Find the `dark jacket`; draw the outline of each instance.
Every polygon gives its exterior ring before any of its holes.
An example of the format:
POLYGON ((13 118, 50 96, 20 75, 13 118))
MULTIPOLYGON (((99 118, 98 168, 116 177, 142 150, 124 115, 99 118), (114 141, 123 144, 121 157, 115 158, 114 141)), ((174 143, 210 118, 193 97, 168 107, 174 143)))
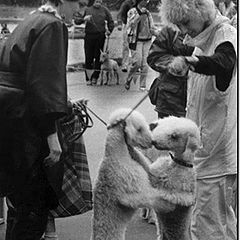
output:
POLYGON ((178 31, 174 30, 170 27, 164 27, 154 41, 151 46, 147 60, 148 63, 151 68, 160 73, 159 78, 158 76, 159 82, 157 93, 156 107, 155 109, 158 113, 162 113, 166 115, 185 116, 186 111, 187 89, 187 76, 179 77, 174 76, 169 73, 167 68, 168 64, 172 61, 174 57, 183 55, 190 56, 195 48, 187 46, 182 43, 183 37, 178 31))
POLYGON ((99 8, 93 7, 95 6, 91 6, 86 8, 82 16, 79 14, 78 13, 78 17, 75 18, 75 23, 77 24, 81 24, 85 21, 83 19, 86 15, 90 15, 92 16, 91 20, 86 22, 85 31, 86 34, 89 35, 102 34, 104 35, 106 30, 105 25, 105 21, 107 21, 107 26, 109 31, 112 32, 114 28, 114 22, 112 16, 110 12, 106 7, 102 6, 99 8))
POLYGON ((22 185, 25 180, 35 176, 33 168, 40 169, 44 159, 49 153, 47 141, 47 136, 56 131, 55 126, 55 121, 63 116, 67 113, 67 92, 66 71, 68 40, 68 31, 66 26, 61 20, 50 13, 44 13, 36 11, 19 24, 13 32, 1 47, 0 58, 0 105, 4 106, 0 119, 0 154, 1 170, 4 169, 8 176, 11 176, 16 188, 22 185), (26 108, 20 114, 16 108, 23 104, 26 108), (6 95, 6 100, 1 98, 6 95))
POLYGON ((125 0, 122 4, 117 15, 118 26, 119 25, 123 24, 121 23, 126 24, 127 22, 127 14, 129 10, 133 7, 134 7, 134 3, 133 0, 125 0))

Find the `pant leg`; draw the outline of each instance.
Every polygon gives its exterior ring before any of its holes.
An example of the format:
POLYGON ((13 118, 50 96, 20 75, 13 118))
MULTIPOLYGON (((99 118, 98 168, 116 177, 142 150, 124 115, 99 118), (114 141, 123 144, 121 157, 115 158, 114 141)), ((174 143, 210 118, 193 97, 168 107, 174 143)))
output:
POLYGON ((138 69, 140 68, 141 64, 141 49, 142 45, 141 42, 138 42, 136 48, 136 50, 131 50, 131 64, 128 75, 127 80, 129 82, 131 82, 133 78, 137 77, 135 76, 138 69))
POLYGON ((46 228, 49 209, 53 206, 49 199, 53 193, 53 189, 49 189, 49 185, 45 173, 40 170, 35 172, 33 177, 29 177, 29 180, 17 191, 8 196, 7 202, 8 206, 7 221, 6 237, 5 240, 39 240, 43 234, 46 228))
POLYGON ((145 89, 146 85, 146 81, 149 67, 148 68, 147 59, 148 53, 151 45, 151 41, 145 41, 147 42, 142 42, 142 49, 140 50, 142 54, 141 55, 141 68, 140 83, 140 87, 144 87, 145 89))
POLYGON ((34 211, 29 211, 25 212, 22 208, 23 212, 17 211, 16 211, 10 207, 9 207, 7 215, 7 226, 5 240, 40 240, 45 230, 47 223, 47 211, 38 212, 34 211))
POLYGON ((123 27, 123 38, 122 53, 122 68, 127 68, 129 63, 129 46, 127 34, 127 29, 125 24, 123 27))
POLYGON ((197 180, 197 201, 192 213, 191 226, 191 239, 194 240, 235 240, 237 239, 237 224, 235 215, 231 205, 231 198, 232 186, 236 176, 234 175, 227 176, 219 177, 197 180))
POLYGON ((105 35, 101 34, 100 34, 96 36, 94 50, 94 69, 96 69, 96 72, 95 70, 92 76, 93 78, 98 79, 98 78, 100 74, 100 66, 101 68, 100 58, 101 50, 103 51, 105 40, 105 35))
POLYGON ((86 81, 89 81, 91 79, 94 60, 94 48, 95 40, 87 36, 85 36, 84 43, 85 60, 85 64, 86 72, 85 70, 86 81))

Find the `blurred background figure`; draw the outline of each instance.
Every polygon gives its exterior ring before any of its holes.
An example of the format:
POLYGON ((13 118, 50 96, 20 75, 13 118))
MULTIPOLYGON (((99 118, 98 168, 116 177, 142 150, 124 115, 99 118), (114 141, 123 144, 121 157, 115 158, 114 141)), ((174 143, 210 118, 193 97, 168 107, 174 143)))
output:
POLYGON ((134 7, 128 11, 127 26, 127 30, 129 47, 131 51, 131 64, 129 72, 126 80, 125 85, 126 90, 129 90, 132 81, 132 79, 135 83, 137 79, 136 76, 137 71, 140 70, 140 90, 145 92, 146 88, 146 82, 148 70, 147 59, 148 52, 151 44, 152 36, 157 35, 157 31, 154 25, 153 19, 151 14, 146 8, 146 7, 150 0, 136 0, 134 7))
POLYGON ((133 7, 134 7, 135 1, 136 0, 125 0, 122 4, 119 11, 117 15, 118 29, 120 31, 122 30, 123 41, 122 50, 122 70, 123 72, 127 72, 128 69, 129 59, 130 50, 128 44, 127 27, 127 15, 129 10, 133 7))

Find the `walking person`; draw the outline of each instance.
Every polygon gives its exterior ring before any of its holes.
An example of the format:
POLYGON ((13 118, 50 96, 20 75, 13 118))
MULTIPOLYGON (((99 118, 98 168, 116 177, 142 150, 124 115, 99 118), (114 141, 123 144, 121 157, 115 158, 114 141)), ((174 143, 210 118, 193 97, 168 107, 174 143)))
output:
POLYGON ((104 47, 106 36, 109 37, 114 28, 114 22, 112 18, 110 11, 106 7, 102 5, 102 0, 95 0, 90 3, 93 5, 88 6, 85 10, 83 14, 82 19, 77 19, 79 20, 74 22, 77 24, 80 24, 85 21, 86 24, 85 29, 84 47, 85 55, 85 66, 86 70, 85 71, 86 81, 87 85, 96 85, 98 79, 100 74, 100 65, 101 67, 100 58, 100 52, 104 47))
POLYGON ((177 25, 183 33, 189 35, 184 39, 184 43, 195 48, 192 56, 185 57, 191 69, 188 81, 188 96, 186 117, 196 122, 201 130, 202 147, 198 151, 195 156, 195 164, 197 172, 197 200, 192 213, 191 226, 191 239, 196 240, 237 239, 237 234, 236 217, 232 208, 232 193, 237 172, 237 140, 236 136, 237 130, 237 63, 236 59, 237 47, 237 33, 235 28, 229 24, 229 19, 217 13, 213 0, 181 0, 177 2, 166 0, 162 0, 161 15, 163 20, 177 25))
MULTIPOLYGON (((35 240, 40 239, 46 227, 49 210, 55 208, 58 204, 57 194, 62 185, 62 165, 59 161, 62 150, 56 130, 56 121, 67 114, 67 93, 66 70, 68 42, 68 30, 60 16, 60 7, 63 14, 68 0, 48 0, 45 4, 32 13, 18 25, 7 39, 1 46, 0 77, 0 105, 1 109, 0 122, 0 157, 1 165, 0 176, 1 180, 0 187, 0 194, 7 197, 8 210, 7 219, 6 240, 35 240), (50 182, 46 172, 50 173, 51 177, 55 182, 54 187, 50 182)), ((78 0, 76 4, 71 11, 75 11, 78 6, 78 0)))
POLYGON ((129 10, 133 7, 134 7, 135 1, 136 0, 127 0, 122 3, 122 4, 117 15, 118 29, 120 31, 122 30, 123 41, 122 50, 122 70, 123 72, 127 72, 128 69, 129 59, 130 50, 128 44, 127 24, 127 15, 129 10))
POLYGON ((130 89, 130 85, 132 81, 136 82, 136 73, 140 68, 140 90, 145 92, 146 88, 146 82, 148 70, 147 59, 147 55, 150 47, 153 34, 156 34, 156 31, 151 14, 146 8, 146 7, 150 0, 136 0, 134 8, 130 9, 128 12, 127 24, 127 28, 129 47, 131 50, 131 55, 132 61, 128 75, 126 80, 125 87, 128 91, 130 89))

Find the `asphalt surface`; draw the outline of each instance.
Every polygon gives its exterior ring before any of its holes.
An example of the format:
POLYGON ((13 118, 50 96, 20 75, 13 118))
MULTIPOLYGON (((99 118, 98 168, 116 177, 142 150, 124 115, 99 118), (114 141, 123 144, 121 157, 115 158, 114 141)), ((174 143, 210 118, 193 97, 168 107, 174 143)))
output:
MULTIPOLYGON (((130 90, 125 90, 124 83, 126 77, 126 73, 120 73, 120 85, 116 86, 114 82, 109 86, 87 86, 85 82, 85 77, 83 72, 72 72, 68 74, 68 86, 69 96, 73 99, 79 99, 83 98, 89 100, 88 107, 107 123, 111 112, 118 108, 125 107, 131 108, 137 104, 147 92, 141 92, 138 90, 139 86, 139 81, 131 86, 130 90)), ((93 115, 90 114, 94 122, 94 126, 86 131, 84 135, 91 177, 94 183, 98 170, 99 164, 102 158, 104 150, 105 138, 107 133, 106 126, 93 115)), ((92 210, 82 215, 59 219, 56 220, 57 229, 59 240, 90 240, 92 210)), ((156 226, 149 224, 144 220, 140 218, 140 213, 138 212, 128 226, 126 234, 126 240, 152 240, 157 238, 156 233, 156 226)), ((148 98, 136 109, 144 115, 149 123, 157 119, 157 115, 148 98)), ((147 86, 149 87, 154 78, 156 77, 156 73, 150 70, 147 80, 147 86)), ((4 240, 5 224, 1 224, 0 227, 0 240, 4 240)))

